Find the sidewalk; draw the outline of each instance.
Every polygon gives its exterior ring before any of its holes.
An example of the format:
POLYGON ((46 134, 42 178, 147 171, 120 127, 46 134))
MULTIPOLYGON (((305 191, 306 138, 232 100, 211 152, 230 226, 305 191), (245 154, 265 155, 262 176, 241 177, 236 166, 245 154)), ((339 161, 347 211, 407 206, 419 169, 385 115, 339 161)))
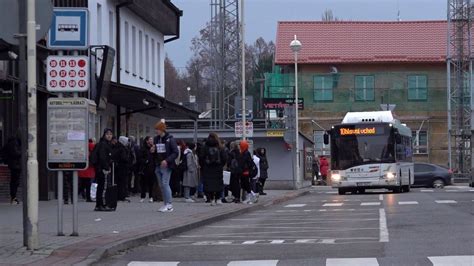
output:
POLYGON ((162 203, 140 203, 138 198, 133 198, 131 203, 119 203, 118 207, 116 212, 93 212, 94 203, 79 202, 79 237, 68 236, 72 231, 72 205, 65 205, 64 212, 64 232, 66 236, 57 236, 57 201, 40 202, 39 213, 40 249, 33 252, 27 250, 22 245, 23 234, 22 225, 22 206, 0 203, 0 264, 20 264, 51 265, 57 264, 68 265, 77 263, 89 264, 97 261, 101 258, 121 250, 134 247, 147 242, 169 236, 242 213, 285 201, 306 194, 309 190, 289 191, 279 190, 275 191, 267 191, 268 196, 261 196, 259 202, 253 205, 237 204, 230 203, 219 206, 210 206, 204 202, 192 203, 185 203, 183 199, 175 199, 173 213, 162 213, 156 212, 162 203))

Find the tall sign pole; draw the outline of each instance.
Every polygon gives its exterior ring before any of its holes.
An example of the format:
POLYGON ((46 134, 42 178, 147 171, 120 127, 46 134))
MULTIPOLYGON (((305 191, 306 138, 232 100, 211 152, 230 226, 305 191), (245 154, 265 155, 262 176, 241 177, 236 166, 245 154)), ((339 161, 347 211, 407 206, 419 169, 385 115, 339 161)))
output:
POLYGON ((37 100, 36 77, 36 31, 35 0, 28 0, 27 4, 27 65, 28 109, 28 149, 27 172, 28 177, 27 186, 27 235, 28 233, 27 248, 30 250, 38 249, 39 245, 38 234, 38 172, 37 149, 37 100))
POLYGON ((301 49, 302 44, 298 39, 297 41, 297 37, 298 36, 294 35, 294 40, 290 43, 290 47, 294 53, 295 75, 295 94, 294 92, 295 97, 294 101, 295 117, 295 155, 295 167, 294 172, 296 182, 294 185, 296 190, 299 182, 300 174, 300 164, 299 141, 299 112, 298 114, 299 109, 298 86, 298 53, 301 49))
POLYGON ((241 62, 242 80, 241 78, 242 88, 242 124, 244 128, 242 136, 242 139, 245 140, 246 138, 246 134, 245 130, 246 124, 246 89, 245 62, 245 33, 244 12, 244 0, 241 0, 240 7, 241 5, 241 50, 242 48, 241 62))

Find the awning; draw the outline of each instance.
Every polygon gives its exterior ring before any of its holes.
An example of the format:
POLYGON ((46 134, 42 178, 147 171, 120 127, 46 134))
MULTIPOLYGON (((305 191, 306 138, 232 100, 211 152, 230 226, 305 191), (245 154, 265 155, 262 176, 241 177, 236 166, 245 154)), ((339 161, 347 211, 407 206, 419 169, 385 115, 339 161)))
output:
POLYGON ((108 102, 112 103, 112 104, 126 108, 128 113, 142 113, 159 118, 170 119, 191 119, 195 120, 199 117, 199 112, 194 111, 178 104, 172 102, 147 90, 130 86, 123 84, 112 83, 108 95, 108 102))

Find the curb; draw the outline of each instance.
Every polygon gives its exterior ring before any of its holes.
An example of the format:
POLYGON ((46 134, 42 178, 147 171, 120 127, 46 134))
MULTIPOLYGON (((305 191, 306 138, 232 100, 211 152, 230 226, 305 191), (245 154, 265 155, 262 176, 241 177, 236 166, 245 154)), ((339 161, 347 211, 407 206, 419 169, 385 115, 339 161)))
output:
POLYGON ((248 207, 237 210, 232 210, 215 216, 211 216, 199 221, 190 222, 186 224, 173 228, 155 232, 151 234, 142 235, 116 242, 94 250, 92 253, 83 260, 75 265, 90 265, 98 262, 102 259, 113 255, 123 250, 134 248, 147 243, 156 241, 194 229, 208 224, 224 220, 232 217, 278 204, 309 194, 310 190, 308 189, 301 190, 287 193, 282 197, 271 200, 263 204, 250 205, 248 207))

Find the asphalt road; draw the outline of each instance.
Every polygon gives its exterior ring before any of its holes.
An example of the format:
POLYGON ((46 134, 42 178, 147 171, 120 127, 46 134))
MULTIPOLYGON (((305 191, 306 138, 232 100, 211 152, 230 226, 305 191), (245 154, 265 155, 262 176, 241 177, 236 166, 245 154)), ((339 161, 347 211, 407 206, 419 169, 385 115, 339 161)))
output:
POLYGON ((102 261, 100 265, 204 265, 208 266, 219 265, 337 265, 369 266, 376 265, 433 265, 474 266, 474 189, 467 187, 447 187, 441 190, 429 189, 412 189, 411 193, 397 194, 381 192, 371 192, 360 195, 337 195, 337 191, 329 188, 314 188, 309 195, 281 204, 212 224, 166 239, 131 250, 102 261))

